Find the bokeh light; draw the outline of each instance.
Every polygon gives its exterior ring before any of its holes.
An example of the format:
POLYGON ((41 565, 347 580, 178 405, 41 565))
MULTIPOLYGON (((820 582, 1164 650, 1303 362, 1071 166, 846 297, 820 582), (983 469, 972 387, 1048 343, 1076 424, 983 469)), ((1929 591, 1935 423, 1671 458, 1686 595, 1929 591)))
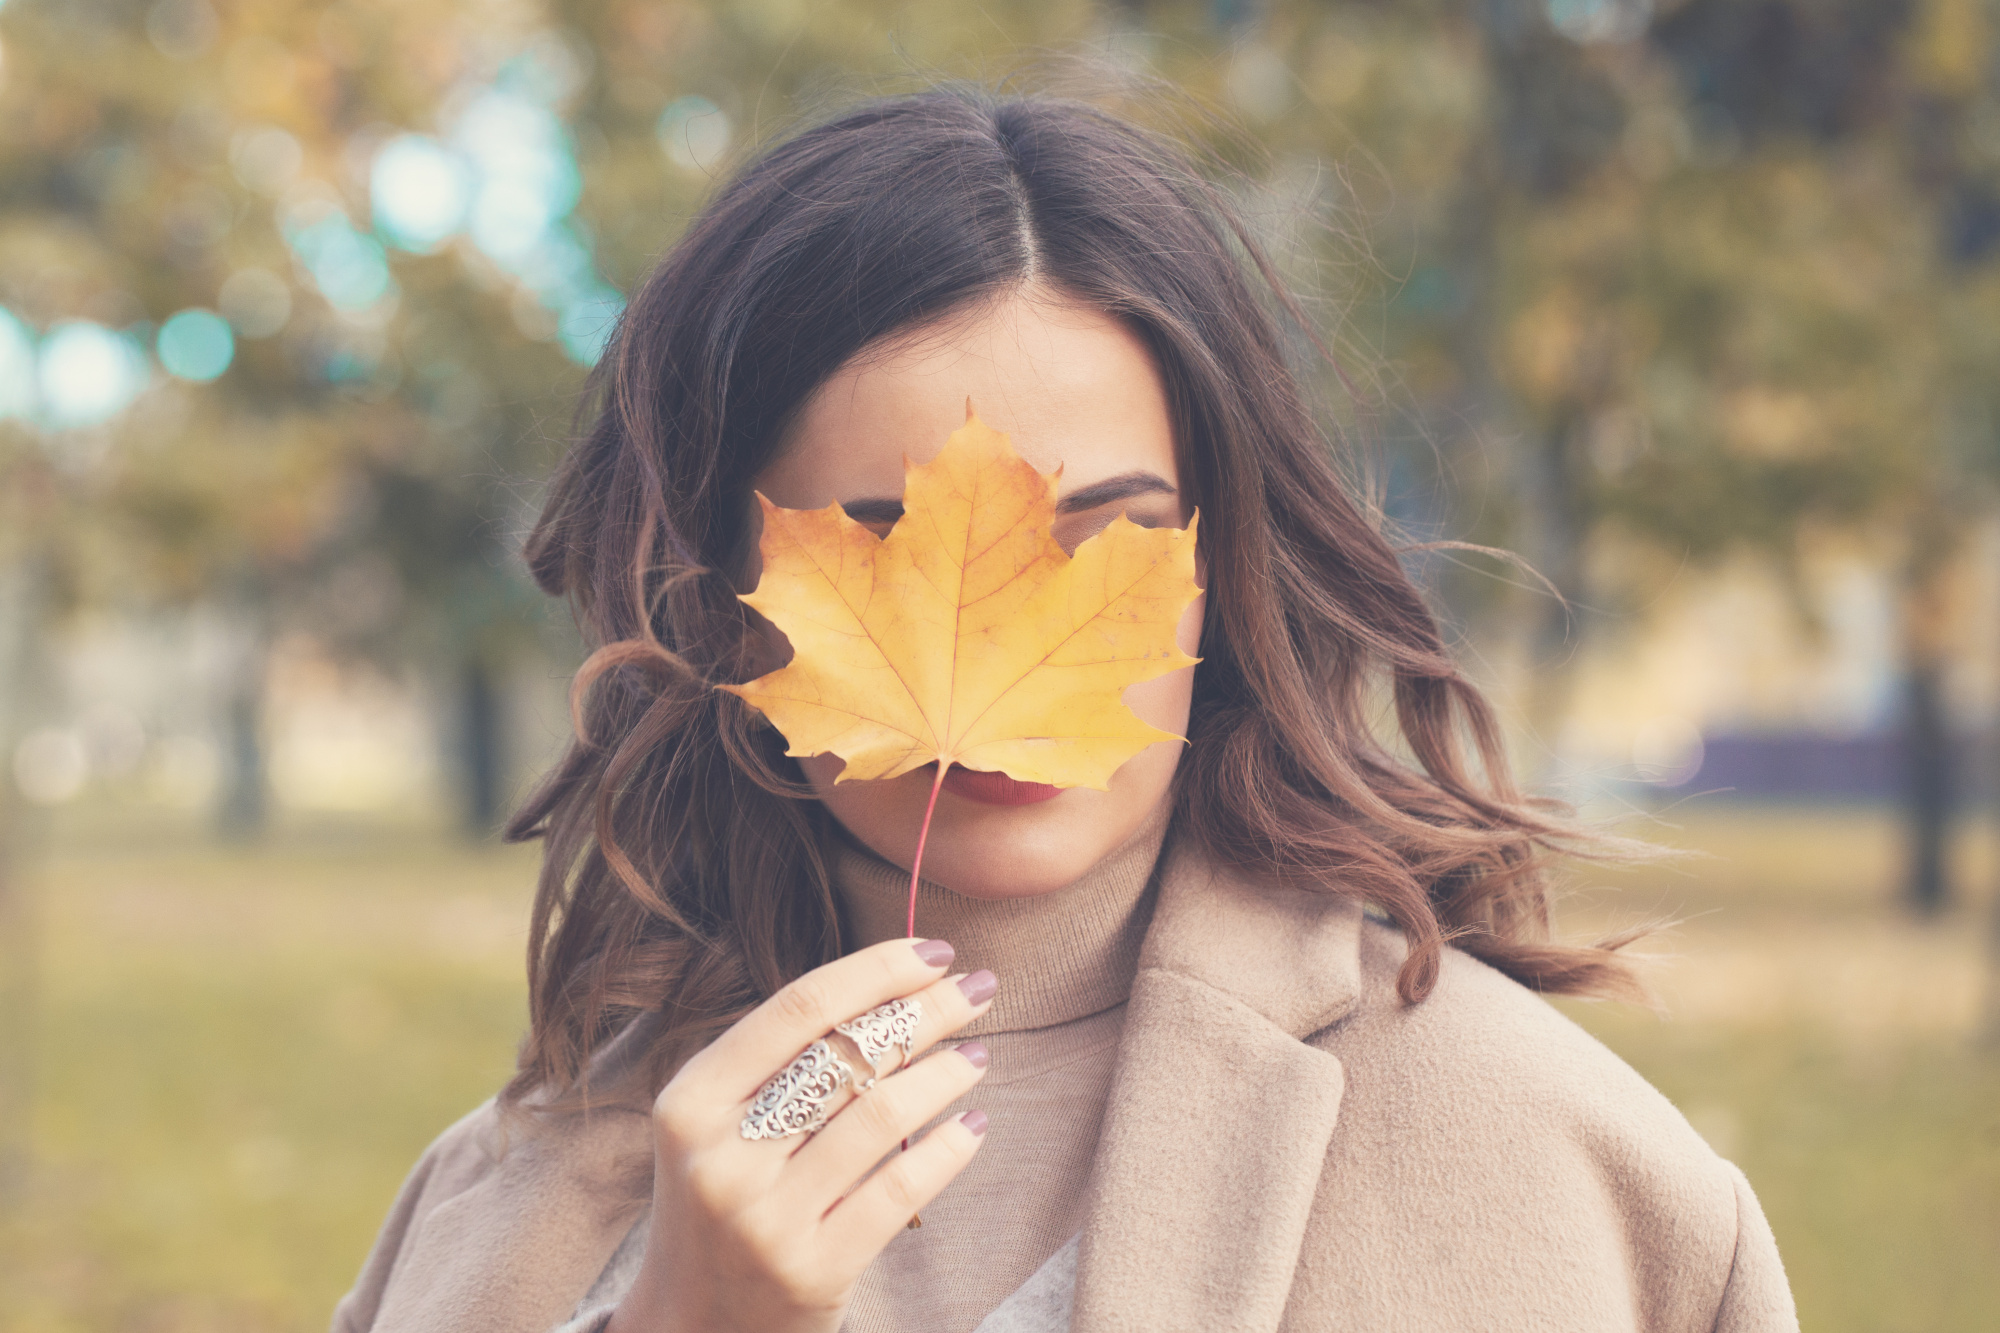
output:
MULTIPOLYGON (((545 34, 502 68, 492 85, 473 92, 447 124, 447 144, 431 142, 424 152, 459 161, 467 167, 471 201, 463 225, 475 246, 521 284, 511 301, 516 326, 529 337, 557 342, 572 360, 594 365, 625 300, 599 273, 589 242, 569 220, 581 194, 581 179, 571 135, 555 108, 579 88, 584 72, 576 53, 558 38, 545 34)), ((396 238, 378 201, 378 226, 396 238)))
POLYGON ((51 330, 41 346, 37 376, 43 419, 57 429, 89 426, 105 422, 127 407, 149 380, 149 368, 144 354, 131 338, 91 321, 68 321, 51 330))
POLYGON ((558 222, 543 233, 538 244, 522 256, 515 266, 516 274, 524 284, 539 295, 559 301, 562 293, 574 286, 594 279, 594 267, 589 251, 574 229, 558 222))
POLYGON ((223 317, 209 310, 190 308, 178 312, 164 322, 157 335, 156 353, 163 368, 176 377, 199 382, 214 380, 228 368, 234 358, 234 338, 230 325, 223 317))
POLYGON ((697 94, 677 98, 663 110, 657 123, 656 135, 663 150, 672 162, 685 169, 705 172, 714 170, 728 149, 733 134, 730 119, 713 101, 697 94))
POLYGON ((1545 0, 1546 11, 1553 26, 1571 40, 1582 43, 1626 42, 1639 37, 1645 30, 1652 14, 1652 0, 1545 0))
POLYGON ((471 183, 466 162, 437 140, 425 135, 405 134, 392 139, 377 152, 370 173, 371 202, 377 232, 398 248, 420 253, 431 252, 464 225, 470 202, 471 183))
POLYGON ((393 284, 383 246, 371 236, 357 230, 345 214, 329 206, 310 222, 288 219, 282 228, 289 244, 329 304, 339 311, 352 312, 369 308, 391 291, 393 284))
POLYGON ((496 85, 546 106, 554 107, 567 103, 587 82, 594 60, 588 48, 555 31, 544 30, 530 37, 521 51, 502 66, 496 79, 496 85))
POLYGON ((565 128, 550 109, 517 94, 491 88, 475 97, 458 119, 453 135, 454 144, 475 164, 481 178, 472 208, 471 235, 480 248, 504 264, 524 260, 551 226, 570 212, 580 195, 581 179, 565 128))
POLYGON ((481 249, 503 263, 520 261, 531 255, 556 217, 550 212, 548 196, 529 183, 516 180, 493 180, 482 186, 473 216, 472 236, 481 249))
POLYGON ((31 418, 36 411, 37 399, 34 335, 27 325, 10 311, 0 306, 0 418, 31 418))
POLYGON ((580 365, 594 365, 600 357, 625 306, 623 295, 607 284, 598 283, 594 288, 573 293, 560 312, 558 324, 558 339, 566 354, 580 365))

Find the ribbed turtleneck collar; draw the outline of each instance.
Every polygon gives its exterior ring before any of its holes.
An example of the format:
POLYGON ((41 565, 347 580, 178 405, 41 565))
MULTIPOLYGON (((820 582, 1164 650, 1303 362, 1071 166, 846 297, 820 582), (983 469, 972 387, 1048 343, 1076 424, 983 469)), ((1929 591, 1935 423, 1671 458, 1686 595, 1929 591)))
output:
MULTIPOLYGON (((958 1033, 960 1037, 1040 1028, 1088 1017, 1128 999, 1151 907, 1153 873, 1168 827, 1166 802, 1126 841, 1069 886, 1035 897, 988 901, 960 895, 927 879, 919 883, 916 917, 920 935, 947 940, 956 949, 953 972, 989 969, 1000 978, 1000 989, 991 1010, 958 1033)), ((904 935, 909 875, 836 830, 832 852, 834 885, 852 948, 904 935)))

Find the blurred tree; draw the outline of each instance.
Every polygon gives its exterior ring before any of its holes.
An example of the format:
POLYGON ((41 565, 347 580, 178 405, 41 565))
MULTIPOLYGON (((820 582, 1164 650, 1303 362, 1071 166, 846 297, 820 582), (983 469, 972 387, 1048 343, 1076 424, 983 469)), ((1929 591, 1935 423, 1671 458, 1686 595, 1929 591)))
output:
POLYGON ((971 43, 1002 51, 1088 36, 1099 16, 1090 5, 969 7, 914 26, 901 50, 885 41, 899 5, 817 6, 457 0, 426 6, 269 0, 223 7, 204 0, 15 0, 0 12, 7 73, 0 90, 0 308, 0 363, 10 329, 45 382, 66 323, 78 320, 128 382, 17 404, 42 470, 63 497, 43 515, 51 558, 66 572, 54 615, 82 605, 211 605, 230 640, 213 710, 225 769, 217 820, 227 832, 251 833, 263 819, 262 683, 271 642, 302 629, 338 651, 425 673, 453 704, 441 722, 469 826, 487 830, 506 798, 505 681, 521 653, 558 630, 522 577, 512 551, 563 428, 544 429, 539 414, 573 396, 631 284, 697 207, 721 161, 773 112, 824 96, 831 85, 946 63, 971 43))
MULTIPOLYGON (((1804 544, 1828 530, 1859 534, 1902 566, 1911 902, 1931 911, 1944 901, 1953 757, 1941 684, 1963 621, 1947 610, 1978 517, 1994 514, 1994 385, 2000 144, 1989 20, 1977 0, 1848 0, 1819 4, 1687 0, 1649 23, 1647 6, 1608 0, 1501 0, 1463 10, 1484 74, 1475 130, 1455 143, 1454 190, 1410 248, 1420 256, 1394 300, 1391 350, 1419 371, 1448 464, 1462 438, 1500 439, 1507 465, 1491 485, 1458 487, 1495 539, 1526 552, 1582 613, 1545 603, 1525 628, 1538 724, 1551 739, 1564 707, 1563 662, 1594 607, 1638 604, 1688 556, 1707 561, 1749 546, 1796 570, 1804 544)), ((1406 23, 1426 20, 1424 6, 1397 6, 1406 23)))
MULTIPOLYGON (((1832 532, 1868 543, 1900 571, 1909 901, 1929 911, 1946 901, 1955 755, 1942 680, 1964 643, 1954 593, 1976 524, 1995 515, 2000 262, 2000 101, 1990 7, 1981 0, 1687 0, 1655 10, 1646 0, 1408 0, 1395 4, 1212 6, 1208 15, 1230 45, 1220 62, 1193 48, 1162 57, 1181 79, 1239 110, 1271 147, 1281 176, 1287 159, 1325 163, 1320 258, 1363 310, 1370 286, 1388 297, 1384 348, 1405 373, 1400 387, 1423 420, 1390 470, 1407 478, 1434 468, 1452 505, 1403 500, 1406 518, 1522 551, 1568 600, 1509 597, 1461 580, 1445 584, 1463 612, 1517 638, 1534 732, 1556 745, 1578 638, 1605 613, 1642 606, 1690 558, 1707 563, 1750 548, 1787 570, 1810 620, 1803 552, 1832 532)), ((1142 11, 1154 23, 1183 12, 1163 3, 1142 11)))
MULTIPOLYGON (((30 1122, 32 1033, 36 1010, 35 967, 38 941, 29 900, 18 880, 26 828, 16 783, 0 779, 0 1213, 6 1213, 23 1195, 29 1161, 26 1134, 30 1122)), ((19 549, 10 539, 22 533, 19 510, 26 488, 0 490, 0 541, 7 545, 5 562, 0 564, 0 755, 11 760, 26 734, 31 715, 31 701, 42 693, 40 678, 45 668, 34 631, 42 619, 37 603, 47 586, 37 553, 19 549)))
MULTIPOLYGON (((0 298, 40 331, 39 400, 27 410, 62 502, 41 516, 71 604, 216 603, 229 640, 214 708, 224 769, 217 820, 227 833, 250 834, 263 822, 262 682, 273 637, 305 628, 340 651, 423 669, 479 701, 460 709, 483 733, 459 745, 469 821, 488 828, 499 796, 496 675, 539 629, 539 608, 506 564, 507 481, 547 462, 531 416, 536 398, 559 394, 593 352, 579 321, 616 315, 587 261, 532 290, 461 238, 458 255, 415 253, 441 243, 376 221, 384 210, 438 214, 439 181, 420 177, 394 196, 371 171, 400 126, 433 125, 447 96, 488 97, 487 150, 522 155, 509 133, 561 135, 550 107, 573 95, 575 57, 531 22, 494 22, 488 7, 263 3, 220 14, 200 0, 12 5, 5 11, 8 70, 0 110, 11 130, 0 153, 0 199, 10 240, 0 261, 0 298), (137 405, 119 413, 125 391, 66 415, 50 375, 61 322, 83 314, 161 364, 138 369, 137 405), (220 357, 169 339, 175 310, 222 311, 220 357), (420 540, 380 541, 380 529, 408 517, 427 524, 420 540), (551 85, 507 101, 506 80, 551 85)), ((527 168, 556 169, 541 198, 516 190, 516 233, 561 229, 563 141, 527 168)))
MULTIPOLYGON (((1913 772, 1939 776, 1937 664, 1955 648, 1927 615, 1989 496, 1970 481, 1990 469, 1999 138, 1985 0, 1684 0, 1655 14, 1646 0, 1423 0, 1002 4, 665 0, 449 0, 424 6, 294 0, 13 0, 0 13, 7 76, 0 90, 0 303, 19 314, 42 378, 21 451, 55 497, 38 515, 55 605, 217 603, 239 648, 227 697, 228 808, 247 826, 260 808, 258 687, 272 638, 304 628, 345 652, 426 672, 442 698, 468 823, 485 829, 504 795, 504 683, 515 659, 550 631, 510 554, 554 446, 536 408, 570 397, 625 289, 671 241, 724 165, 803 110, 942 73, 1004 76, 1022 51, 1080 45, 1185 88, 1190 108, 1178 124, 1265 188, 1250 204, 1289 271, 1317 294, 1346 377, 1321 376, 1329 409, 1387 441, 1386 502, 1410 526, 1522 549, 1570 603, 1446 582, 1465 619, 1519 641, 1538 731, 1555 741, 1576 637, 1599 609, 1636 605, 1681 561, 1753 547, 1789 563, 1814 532, 1855 531, 1902 553, 1913 772), (90 403, 49 367, 129 364, 143 350, 144 382, 90 403), (231 344, 219 370, 201 360, 217 330, 176 312, 211 310, 231 344)), ((1913 895, 1937 900, 1948 786, 1912 783, 1913 895)), ((0 319, 0 414, 7 408, 8 329, 0 319)))
MULTIPOLYGON (((1981 0, 1857 0, 1815 5, 1694 0, 1660 19, 1652 36, 1677 71, 1690 129, 1734 186, 1739 268, 1698 331, 1667 329, 1676 352, 1721 333, 1720 356, 1695 363, 1704 383, 1721 391, 1704 427, 1723 448, 1764 458, 1744 473, 1702 461, 1699 474, 1735 493, 1710 491, 1729 528, 1787 549, 1803 524, 1829 521, 1872 528, 1901 553, 1909 901, 1920 911, 1937 911, 1948 899, 1947 835, 1958 781, 1943 682, 1958 645, 1950 590, 1981 512, 1993 513, 1993 339, 1966 336, 1970 326, 1994 323, 2000 168, 1991 23, 1981 0)), ((1623 512, 1654 531, 1693 537, 1701 530, 1661 505, 1662 479, 1638 470, 1642 486, 1621 496, 1623 512)))

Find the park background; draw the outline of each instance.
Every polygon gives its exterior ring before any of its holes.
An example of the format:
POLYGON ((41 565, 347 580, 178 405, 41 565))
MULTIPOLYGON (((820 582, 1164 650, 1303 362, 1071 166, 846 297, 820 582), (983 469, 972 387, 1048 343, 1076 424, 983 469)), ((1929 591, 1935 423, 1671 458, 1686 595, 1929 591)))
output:
POLYGON ((1555 586, 1471 551, 1412 554, 1470 670, 1498 696, 1523 770, 1594 817, 1695 855, 1634 872, 1575 871, 1562 924, 1572 937, 1665 914, 1681 924, 1643 945, 1662 1006, 1564 1005, 1672 1097, 1763 1196, 1811 1330, 1985 1330, 2000 1325, 2000 863, 2000 7, 1991 0, 1049 0, 428 0, 0 0, 0 1330, 317 1330, 421 1146, 503 1080, 524 1018, 522 951, 535 851, 498 845, 494 825, 564 741, 574 629, 528 586, 515 550, 622 299, 734 161, 828 107, 944 77, 1078 92, 1189 139, 1244 206, 1336 349, 1347 379, 1308 370, 1357 474, 1406 538, 1513 549, 1555 586))

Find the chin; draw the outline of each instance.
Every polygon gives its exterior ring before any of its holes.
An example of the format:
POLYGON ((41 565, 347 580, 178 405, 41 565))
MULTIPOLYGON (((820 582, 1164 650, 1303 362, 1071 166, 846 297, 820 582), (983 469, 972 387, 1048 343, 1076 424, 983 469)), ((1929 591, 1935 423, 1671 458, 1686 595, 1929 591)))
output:
MULTIPOLYGON (((1115 772, 1108 789, 1066 788, 1050 798, 1023 804, 995 804, 954 794, 948 786, 940 792, 922 864, 923 878, 972 899, 999 900, 1039 896, 1068 886, 1139 831, 1168 795, 1183 743, 1176 741, 1152 746, 1115 772)), ((824 754, 800 761, 825 806, 852 836, 885 860, 908 870, 936 772, 930 766, 887 781, 835 783, 842 761, 824 754)))

